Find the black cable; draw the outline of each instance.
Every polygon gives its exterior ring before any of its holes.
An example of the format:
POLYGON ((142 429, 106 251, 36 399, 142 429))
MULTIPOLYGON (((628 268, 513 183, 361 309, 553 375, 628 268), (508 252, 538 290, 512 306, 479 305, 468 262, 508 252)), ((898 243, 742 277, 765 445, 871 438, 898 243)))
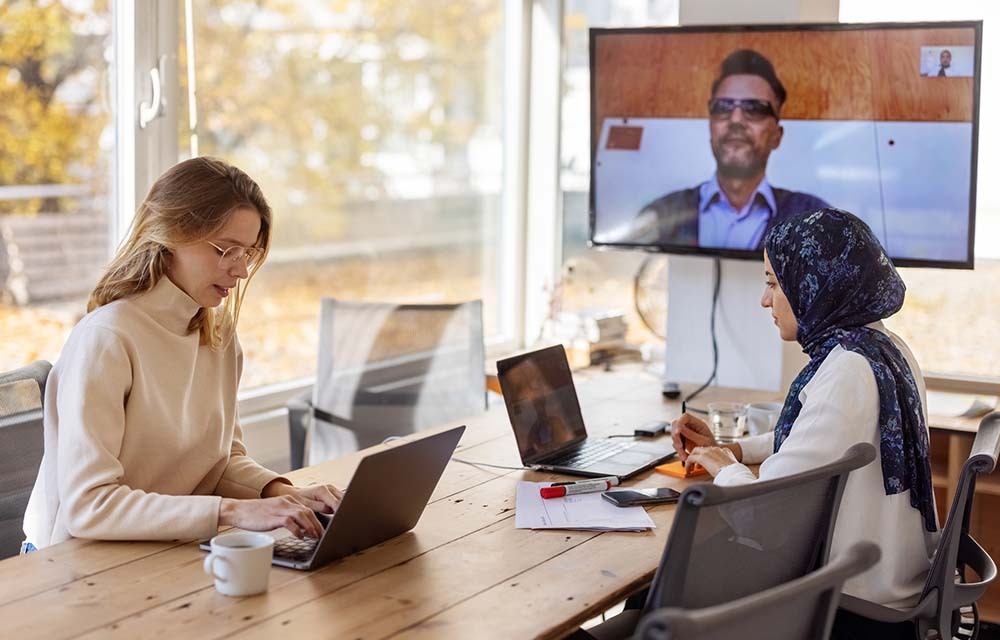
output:
POLYGON ((686 396, 682 402, 682 409, 686 409, 686 404, 710 385, 716 378, 718 366, 718 348, 716 332, 716 313, 720 291, 721 273, 721 259, 717 257, 713 261, 714 281, 712 304, 710 319, 710 326, 713 355, 713 365, 711 374, 704 384, 694 391, 686 396))

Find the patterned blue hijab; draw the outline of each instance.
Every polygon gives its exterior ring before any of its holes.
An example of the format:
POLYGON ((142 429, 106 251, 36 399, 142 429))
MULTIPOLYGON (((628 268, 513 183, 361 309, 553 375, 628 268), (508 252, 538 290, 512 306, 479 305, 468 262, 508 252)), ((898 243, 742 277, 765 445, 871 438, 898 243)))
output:
POLYGON ((928 438, 918 387, 906 359, 887 335, 866 325, 897 313, 903 302, 906 287, 868 225, 852 214, 831 207, 797 216, 775 226, 765 239, 765 248, 778 282, 788 300, 798 323, 797 340, 811 360, 793 381, 775 429, 774 450, 778 451, 790 432, 802 407, 798 397, 801 390, 812 378, 830 351, 837 346, 864 356, 871 366, 879 392, 879 427, 881 462, 886 496, 910 490, 910 504, 921 512, 927 532, 937 530, 928 451, 928 438))

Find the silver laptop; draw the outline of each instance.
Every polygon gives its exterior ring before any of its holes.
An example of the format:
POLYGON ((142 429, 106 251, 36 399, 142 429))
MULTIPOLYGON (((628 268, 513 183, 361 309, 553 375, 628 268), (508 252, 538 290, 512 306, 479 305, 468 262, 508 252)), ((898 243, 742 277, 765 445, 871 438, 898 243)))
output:
MULTIPOLYGON (((307 538, 301 539, 288 535, 275 540, 273 564, 300 570, 310 570, 378 544, 412 529, 418 521, 465 429, 461 426, 413 441, 405 442, 363 458, 352 478, 338 510, 333 515, 317 514, 324 527, 324 534, 318 539, 307 538)), ((210 550, 207 540, 199 544, 202 550, 210 550)))
POLYGON ((609 476, 630 477, 661 463, 675 453, 670 439, 642 440, 631 438, 612 438, 588 437, 564 348, 556 346, 497 361, 498 377, 523 464, 531 468, 592 477, 609 476))

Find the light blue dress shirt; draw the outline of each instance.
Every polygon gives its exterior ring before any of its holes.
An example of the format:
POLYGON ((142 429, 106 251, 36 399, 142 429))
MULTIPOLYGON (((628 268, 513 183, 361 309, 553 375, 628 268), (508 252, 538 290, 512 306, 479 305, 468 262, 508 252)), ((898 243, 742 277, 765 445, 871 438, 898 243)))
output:
POLYGON ((762 238, 770 218, 776 211, 776 204, 773 191, 766 178, 762 180, 745 206, 739 210, 734 209, 721 189, 716 175, 699 186, 699 246, 703 247, 756 250, 762 238))

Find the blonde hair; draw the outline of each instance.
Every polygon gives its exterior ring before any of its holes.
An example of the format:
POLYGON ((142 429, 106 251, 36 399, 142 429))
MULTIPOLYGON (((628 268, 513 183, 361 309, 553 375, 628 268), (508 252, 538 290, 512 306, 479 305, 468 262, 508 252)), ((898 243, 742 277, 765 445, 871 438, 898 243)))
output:
POLYGON ((227 345, 233 337, 246 287, 266 257, 270 246, 271 210, 259 186, 243 171, 219 159, 207 157, 198 157, 178 163, 158 178, 137 210, 128 234, 90 296, 87 308, 88 312, 114 301, 149 291, 165 276, 171 249, 204 241, 220 230, 237 209, 250 208, 260 216, 261 224, 256 244, 264 252, 241 285, 236 286, 221 308, 201 308, 191 321, 187 330, 200 332, 200 343, 217 350, 227 345))

